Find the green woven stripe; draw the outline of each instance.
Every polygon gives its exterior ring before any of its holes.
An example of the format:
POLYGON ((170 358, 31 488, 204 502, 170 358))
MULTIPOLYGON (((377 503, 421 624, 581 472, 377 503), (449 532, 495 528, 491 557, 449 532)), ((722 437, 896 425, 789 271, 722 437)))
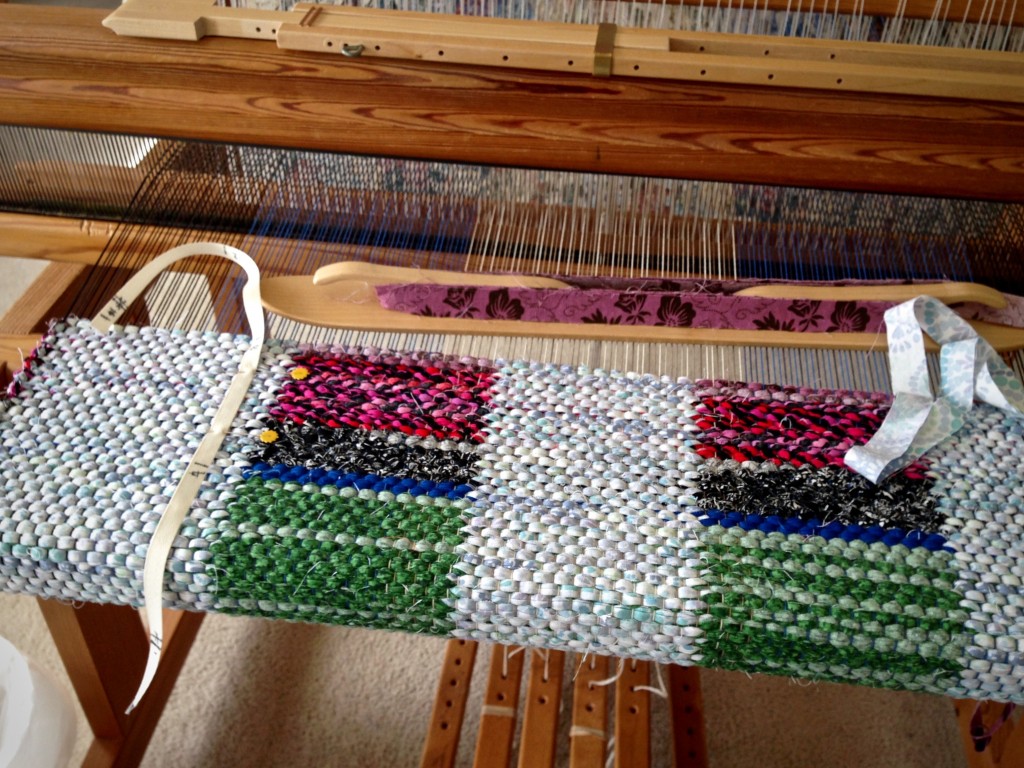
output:
POLYGON ((961 668, 960 663, 953 659, 926 658, 918 655, 834 647, 809 640, 761 630, 756 641, 742 634, 720 636, 702 647, 702 665, 749 672, 782 671, 802 677, 840 682, 864 682, 888 688, 912 688, 924 685, 948 685, 955 680, 961 668))
POLYGON ((944 568, 949 553, 919 553, 910 549, 821 540, 759 532, 736 532, 713 526, 701 532, 707 554, 705 603, 707 607, 698 624, 707 632, 702 646, 703 664, 747 671, 769 670, 819 679, 856 682, 863 681, 890 687, 917 687, 954 681, 961 668, 967 612, 959 606, 961 596, 951 587, 956 574, 944 568))
MULTIPOLYGON (((778 589, 783 589, 797 594, 807 592, 818 595, 848 596, 858 601, 873 599, 882 604, 892 601, 902 606, 913 605, 931 605, 950 611, 957 609, 961 598, 952 591, 927 585, 905 583, 901 584, 885 581, 876 581, 865 578, 851 578, 835 574, 812 574, 762 567, 729 558, 709 563, 708 571, 739 581, 748 580, 752 583, 769 582, 778 589)), ((716 547, 709 547, 712 552, 716 547)))
POLYGON ((232 519, 265 527, 261 533, 289 528, 297 530, 304 529, 314 532, 346 533, 354 537, 405 539, 416 541, 445 542, 453 547, 462 541, 459 531, 462 526, 461 512, 469 502, 407 495, 380 494, 387 500, 383 502, 374 492, 315 485, 304 486, 253 476, 239 487, 237 503, 232 507, 232 519))
MULTIPOLYGON (((894 636, 904 637, 912 635, 924 641, 921 631, 939 642, 948 642, 951 636, 961 631, 968 614, 962 609, 950 612, 930 607, 921 607, 918 615, 854 609, 836 602, 828 603, 829 595, 812 595, 817 602, 811 605, 797 600, 782 600, 742 592, 737 584, 732 584, 729 588, 715 587, 704 599, 708 606, 708 614, 718 618, 735 617, 740 610, 753 621, 777 621, 784 624, 790 623, 806 629, 821 626, 830 626, 842 631, 859 632, 869 637, 894 636)), ((764 587, 763 580, 758 586, 764 587)))
POLYGON ((279 609, 262 609, 253 603, 240 601, 237 606, 219 608, 220 612, 232 615, 257 616, 279 620, 295 621, 386 630, 400 630, 413 633, 445 636, 450 632, 451 623, 446 617, 439 619, 415 615, 403 614, 398 615, 336 610, 328 611, 305 607, 287 610, 279 609))
MULTIPOLYGON (((369 545, 348 544, 297 538, 261 539, 259 543, 240 537, 221 539, 212 545, 213 565, 220 575, 218 597, 278 604, 317 605, 382 617, 406 612, 434 622, 447 618, 449 608, 444 601, 450 584, 448 575, 457 559, 456 555, 393 549, 369 545)), ((265 613, 282 615, 271 609, 265 613)), ((411 628, 395 625, 395 629, 411 628)))
POLYGON ((876 573, 885 576, 887 581, 920 584, 930 584, 939 588, 951 588, 957 575, 948 568, 949 552, 929 553, 931 557, 925 558, 909 552, 910 558, 902 559, 899 552, 891 550, 887 553, 893 559, 885 560, 876 558, 877 552, 872 549, 866 553, 853 549, 846 551, 833 547, 826 547, 812 553, 800 551, 780 551, 769 546, 773 542, 765 541, 757 542, 763 546, 755 547, 721 541, 711 545, 720 556, 730 555, 742 562, 749 562, 766 568, 777 568, 803 573, 825 573, 827 568, 840 567, 847 571, 854 569, 862 570, 865 574, 876 573))
POLYGON ((230 505, 211 538, 209 574, 218 586, 217 597, 222 610, 296 620, 309 620, 446 635, 452 628, 447 601, 454 564, 465 502, 374 494, 370 492, 343 493, 334 488, 308 487, 252 478, 238 488, 238 500, 230 505))

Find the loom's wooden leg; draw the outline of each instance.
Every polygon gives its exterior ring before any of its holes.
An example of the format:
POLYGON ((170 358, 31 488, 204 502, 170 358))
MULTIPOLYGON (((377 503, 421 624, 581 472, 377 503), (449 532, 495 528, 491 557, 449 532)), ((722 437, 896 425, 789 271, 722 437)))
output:
POLYGON ((475 641, 460 639, 448 641, 432 717, 424 747, 421 763, 422 768, 449 768, 454 764, 478 645, 475 641))
POLYGON ((492 651, 487 689, 485 696, 474 759, 474 768, 508 768, 511 756, 517 720, 517 710, 523 666, 526 653, 521 647, 494 646, 492 651))
POLYGON ((147 641, 138 612, 130 607, 86 604, 77 608, 52 600, 39 600, 39 605, 95 737, 83 764, 89 768, 133 766, 140 762, 204 616, 200 613, 165 611, 165 640, 163 657, 156 677, 139 707, 130 716, 123 713, 133 696, 145 665, 147 641))
POLYGON ((3 255, 18 258, 31 258, 51 261, 95 264, 117 227, 116 222, 108 221, 36 214, 0 213, 0 235, 3 239, 3 255))
POLYGON ((1007 768, 1024 765, 1024 725, 1019 722, 1007 723, 1004 727, 1008 733, 1001 739, 1002 745, 1001 764, 1007 768))
POLYGON ((978 703, 972 700, 962 699, 964 700, 956 700, 954 705, 965 754, 969 768, 994 768, 999 764, 994 759, 991 748, 979 753, 975 748, 970 727, 971 721, 978 703))
POLYGON ((518 768, 545 768, 554 764, 557 730, 566 653, 565 652, 532 650, 530 662, 530 672, 520 745, 518 768))
MULTIPOLYGON (((144 699, 130 717, 124 714, 144 670, 148 644, 138 613, 130 607, 103 605, 85 605, 77 609, 52 600, 39 600, 39 606, 96 738, 82 764, 93 768, 139 764, 202 621, 204 614, 164 611, 165 636, 161 666, 144 699)), ((30 351, 50 317, 65 315, 84 275, 84 263, 55 263, 48 265, 21 298, 0 319, 0 334, 21 334, 0 345, 0 352, 14 370, 19 367, 21 353, 30 351)))
MULTIPOLYGON (((1024 726, 1014 720, 1004 723, 994 734, 990 742, 982 752, 977 751, 971 732, 971 723, 978 705, 978 701, 962 699, 955 701, 955 710, 969 768, 1015 768, 1024 764, 1024 726)), ((1004 708, 1004 704, 992 702, 981 702, 982 723, 988 724, 997 721, 1004 708)))
POLYGON ((605 656, 588 655, 581 660, 581 665, 576 672, 573 695, 572 727, 570 731, 570 768, 604 768, 608 733, 608 697, 609 689, 607 685, 595 686, 591 684, 596 681, 607 680, 609 673, 609 659, 605 656))
POLYGON ((675 768, 706 768, 708 761, 705 733, 702 692, 698 668, 670 665, 668 669, 669 679, 669 690, 673 738, 673 757, 675 768))
POLYGON ((650 663, 633 659, 621 662, 624 667, 616 685, 615 714, 615 768, 645 768, 650 765, 650 693, 645 690, 638 690, 639 686, 650 686, 650 663))
POLYGON ((46 328, 46 324, 50 317, 63 315, 67 313, 69 306, 69 297, 73 292, 85 269, 84 264, 58 263, 50 263, 28 289, 11 307, 0 321, 0 333, 13 334, 42 333, 46 328))

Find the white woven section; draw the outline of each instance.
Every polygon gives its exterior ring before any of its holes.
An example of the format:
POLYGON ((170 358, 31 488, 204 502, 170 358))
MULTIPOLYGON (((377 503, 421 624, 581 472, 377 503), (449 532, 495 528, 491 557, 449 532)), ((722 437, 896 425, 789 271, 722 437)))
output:
POLYGON ((468 525, 455 595, 456 635, 516 644, 538 645, 686 663, 697 653, 699 591, 703 583, 695 533, 696 519, 685 510, 700 458, 684 449, 689 398, 680 380, 593 372, 569 366, 558 368, 517 364, 501 369, 482 460, 474 514, 468 525))

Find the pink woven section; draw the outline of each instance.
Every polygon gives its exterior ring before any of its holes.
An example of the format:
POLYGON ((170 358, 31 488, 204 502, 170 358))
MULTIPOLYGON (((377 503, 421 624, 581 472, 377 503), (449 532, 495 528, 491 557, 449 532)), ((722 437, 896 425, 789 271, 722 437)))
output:
POLYGON ((481 442, 484 415, 495 376, 492 370, 466 365, 433 366, 427 361, 397 356, 372 359, 360 356, 344 355, 328 357, 310 354, 295 358, 296 365, 291 371, 292 376, 278 394, 278 403, 271 415, 280 420, 301 424, 312 422, 328 427, 399 431, 404 434, 447 440, 481 442))
MULTIPOLYGON (((791 387, 735 386, 723 383, 709 385, 705 382, 696 392, 699 400, 693 420, 700 429, 698 453, 706 458, 732 459, 741 462, 765 462, 822 468, 827 466, 846 467, 843 457, 852 446, 865 444, 879 428, 890 406, 884 395, 836 392, 825 398, 820 391, 791 387)), ((906 471, 907 478, 922 478, 923 464, 915 464, 906 471)))

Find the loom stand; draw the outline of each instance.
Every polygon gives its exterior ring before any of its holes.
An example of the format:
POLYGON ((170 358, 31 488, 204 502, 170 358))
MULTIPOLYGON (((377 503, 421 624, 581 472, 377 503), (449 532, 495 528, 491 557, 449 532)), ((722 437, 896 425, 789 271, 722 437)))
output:
MULTIPOLYGON (((95 737, 82 765, 91 768, 139 765, 205 615, 197 612, 164 611, 165 649, 161 666, 148 694, 132 715, 124 714, 145 663, 146 639, 139 613, 130 607, 87 604, 79 607, 40 598, 40 608, 95 737)), ((69 234, 66 262, 52 262, 0 321, 0 359, 6 372, 18 370, 23 355, 33 348, 49 318, 65 314, 90 259, 81 256, 91 239, 104 234, 79 231, 69 234)), ((456 639, 448 642, 421 763, 426 768, 445 768, 454 764, 478 644, 456 639)), ((478 740, 475 767, 508 766, 516 721, 501 710, 504 702, 517 702, 524 653, 515 654, 503 665, 497 646, 492 661, 478 740)), ((566 654, 552 650, 546 662, 532 664, 521 742, 528 745, 529 764, 551 764, 560 706, 561 682, 566 654)), ((615 724, 616 768, 649 766, 650 711, 648 694, 633 687, 649 685, 650 668, 647 662, 626 661, 615 691, 618 713, 615 724)), ((703 768, 708 764, 699 673, 697 669, 672 666, 668 668, 674 767, 703 768)), ((575 683, 572 734, 570 768, 604 765, 605 741, 594 736, 608 732, 608 726, 599 713, 605 712, 607 689, 591 688, 589 682, 607 677, 609 660, 600 658, 592 668, 581 667, 575 683)), ((1024 764, 1024 729, 1011 720, 996 732, 988 749, 977 753, 969 729, 977 702, 958 699, 955 708, 970 768, 1010 768, 1024 764)), ((982 704, 985 723, 1001 705, 982 704)), ((26 255, 54 258, 55 253, 26 255)), ((533 651, 536 661, 543 652, 533 651)))

